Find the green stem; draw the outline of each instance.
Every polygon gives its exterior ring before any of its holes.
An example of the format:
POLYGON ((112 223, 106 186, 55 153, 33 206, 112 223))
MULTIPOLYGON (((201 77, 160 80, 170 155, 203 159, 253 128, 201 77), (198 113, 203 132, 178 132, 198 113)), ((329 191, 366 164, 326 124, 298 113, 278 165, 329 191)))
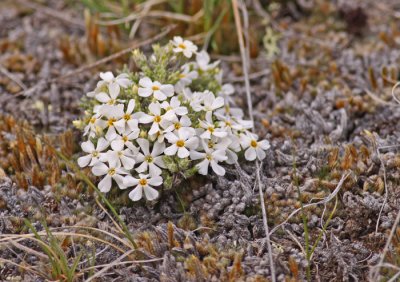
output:
POLYGON ((125 235, 131 243, 134 248, 137 249, 137 245, 129 231, 129 230, 125 223, 120 217, 118 213, 112 205, 108 200, 103 194, 93 183, 78 167, 59 151, 56 151, 57 155, 62 159, 64 160, 67 165, 68 166, 88 185, 95 190, 97 194, 101 199, 107 206, 108 207, 119 222, 123 230, 125 235))

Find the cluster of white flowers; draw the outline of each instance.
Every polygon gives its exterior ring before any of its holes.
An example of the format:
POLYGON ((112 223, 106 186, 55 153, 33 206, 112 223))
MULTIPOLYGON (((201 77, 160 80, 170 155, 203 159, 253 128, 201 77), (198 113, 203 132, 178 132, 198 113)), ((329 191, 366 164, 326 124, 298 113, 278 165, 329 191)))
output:
MULTIPOLYGON (((218 62, 210 63, 210 58, 206 51, 197 52, 198 48, 191 42, 176 36, 172 42, 156 50, 162 50, 151 56, 148 62, 154 67, 135 74, 125 72, 115 77, 111 72, 101 73, 96 89, 88 94, 88 106, 83 135, 89 139, 82 143, 82 150, 87 154, 77 159, 80 167, 90 166, 94 175, 103 177, 98 186, 100 191, 105 193, 110 191, 114 181, 120 189, 131 189, 129 196, 132 201, 139 201, 144 195, 147 200, 155 200, 160 193, 154 188, 163 185, 166 176, 170 175, 168 163, 185 161, 185 167, 206 176, 211 170, 222 177, 225 173, 222 163, 233 164, 237 161, 239 152, 243 152, 246 160, 264 159, 269 145, 267 140, 258 141, 258 136, 248 131, 253 126, 252 122, 244 119, 242 109, 232 107, 234 88, 229 84, 221 85, 221 72, 218 68, 218 62), (166 60, 175 63, 174 69, 162 70, 156 68, 166 60), (165 72, 173 72, 168 77, 165 72)), ((144 55, 136 51, 136 55, 142 55, 142 60, 144 55)))

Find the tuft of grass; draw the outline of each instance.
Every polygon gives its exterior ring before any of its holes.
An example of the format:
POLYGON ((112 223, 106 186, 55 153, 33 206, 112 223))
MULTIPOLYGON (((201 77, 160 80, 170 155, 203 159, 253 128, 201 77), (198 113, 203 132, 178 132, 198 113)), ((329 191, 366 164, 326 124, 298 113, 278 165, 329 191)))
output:
POLYGON ((82 252, 72 260, 72 263, 69 263, 69 260, 63 249, 61 247, 62 243, 57 237, 53 235, 51 230, 48 227, 44 221, 43 223, 44 229, 45 229, 48 241, 46 242, 39 234, 35 227, 31 223, 29 220, 25 219, 24 221, 26 226, 31 230, 37 240, 39 245, 42 250, 47 256, 51 266, 50 273, 52 279, 60 281, 73 282, 77 277, 77 271, 78 265, 82 256, 82 252))

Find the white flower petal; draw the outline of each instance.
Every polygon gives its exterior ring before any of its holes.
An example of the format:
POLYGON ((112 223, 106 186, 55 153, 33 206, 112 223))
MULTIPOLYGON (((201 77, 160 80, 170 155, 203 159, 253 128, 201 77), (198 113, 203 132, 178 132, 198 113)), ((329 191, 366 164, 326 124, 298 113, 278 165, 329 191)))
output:
POLYGON ((165 164, 163 160, 163 157, 161 156, 157 156, 159 157, 154 157, 153 161, 155 165, 156 164, 158 167, 165 168, 166 168, 165 164))
POLYGON ((153 83, 150 78, 146 77, 142 78, 139 81, 139 85, 146 88, 151 88, 153 84, 153 83))
POLYGON ((78 159, 77 161, 79 166, 81 167, 85 167, 89 164, 92 159, 92 155, 90 153, 89 155, 83 156, 79 158, 78 159))
POLYGON ((90 141, 85 141, 87 142, 83 142, 81 145, 82 150, 87 153, 90 153, 94 151, 95 149, 95 148, 92 142, 90 141))
POLYGON ((116 99, 118 96, 120 92, 120 87, 117 83, 113 82, 114 83, 110 83, 108 87, 110 95, 110 96, 112 99, 116 99))
POLYGON ((161 176, 155 176, 157 177, 153 177, 149 179, 148 180, 148 184, 154 186, 158 186, 162 184, 163 182, 163 180, 161 176))
POLYGON ((145 156, 149 155, 150 154, 149 147, 149 142, 148 140, 143 138, 140 138, 136 140, 142 151, 145 156))
POLYGON ((142 173, 146 171, 147 171, 148 165, 148 163, 146 162, 142 162, 142 163, 138 168, 137 166, 136 170, 138 173, 142 173))
POLYGON ((142 198, 143 188, 141 186, 137 186, 136 188, 132 190, 129 194, 129 198, 133 201, 137 201, 141 199, 142 198))
POLYGON ((206 154, 204 153, 199 152, 195 151, 191 150, 193 151, 190 151, 190 159, 192 160, 196 160, 205 158, 206 154))
POLYGON ((127 176, 125 176, 123 181, 124 185, 124 186, 129 187, 131 187, 137 185, 139 183, 139 179, 137 179, 129 175, 127 176))
POLYGON ((196 165, 196 166, 198 169, 198 173, 203 175, 207 175, 208 173, 209 161, 206 159, 203 160, 203 161, 196 165))
POLYGON ((124 185, 124 177, 120 175, 116 174, 112 177, 114 179, 120 189, 125 189, 128 187, 124 185))
POLYGON ((256 149, 257 158, 261 161, 266 157, 266 153, 265 152, 262 148, 259 147, 257 148, 256 149))
POLYGON ((150 201, 154 200, 158 197, 159 193, 157 190, 149 186, 145 186, 147 187, 143 187, 144 193, 146 197, 146 199, 150 201))
POLYGON ((106 82, 110 83, 114 78, 114 76, 112 72, 108 71, 109 72, 101 72, 100 74, 100 78, 106 82))
POLYGON ((133 168, 136 162, 135 161, 132 157, 122 156, 120 157, 123 167, 128 170, 134 169, 133 168))
POLYGON ((181 158, 185 158, 189 156, 190 154, 188 150, 184 147, 180 147, 178 150, 178 157, 181 158))
POLYGON ((103 103, 106 103, 110 101, 110 99, 109 95, 104 92, 99 92, 101 93, 98 93, 95 97, 97 100, 103 103))
POLYGON ((104 138, 102 137, 98 139, 97 147, 96 150, 100 152, 106 149, 109 145, 109 142, 104 138))
POLYGON ((151 94, 152 96, 153 90, 150 88, 139 88, 138 91, 138 95, 142 97, 149 97, 151 94))
POLYGON ((175 144, 174 144, 169 147, 165 149, 164 153, 167 155, 172 156, 170 155, 175 155, 178 149, 177 145, 175 144))
POLYGON ((92 167, 92 173, 96 176, 100 176, 106 174, 107 174, 109 168, 103 163, 100 163, 96 164, 96 165, 92 167))
POLYGON ((153 157, 159 156, 164 150, 165 148, 165 144, 163 143, 156 142, 153 147, 151 155, 153 157))
POLYGON ((173 85, 169 84, 165 84, 167 85, 162 85, 160 88, 161 92, 162 92, 168 97, 169 97, 173 96, 174 92, 174 88, 173 85))
POLYGON ((213 170, 217 175, 221 176, 225 175, 225 169, 216 162, 213 159, 211 162, 211 166, 213 170))
POLYGON ((110 191, 112 184, 112 180, 111 176, 107 174, 103 179, 99 182, 98 187, 101 192, 106 193, 110 191))
POLYGON ((251 161, 255 160, 257 156, 255 149, 251 147, 249 147, 245 152, 245 156, 246 160, 251 161))
POLYGON ((122 151, 124 147, 124 141, 121 139, 117 140, 113 140, 111 143, 111 148, 116 151, 122 151))

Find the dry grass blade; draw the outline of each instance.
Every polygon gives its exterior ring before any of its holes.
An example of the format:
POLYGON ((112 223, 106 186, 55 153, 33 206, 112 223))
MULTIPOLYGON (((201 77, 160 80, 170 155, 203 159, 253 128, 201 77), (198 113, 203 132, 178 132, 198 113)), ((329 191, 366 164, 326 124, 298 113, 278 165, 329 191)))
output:
POLYGON ((303 208, 299 208, 292 212, 283 222, 276 226, 271 230, 270 235, 271 235, 277 230, 287 223, 292 217, 303 209, 310 207, 328 203, 330 201, 335 197, 340 190, 344 182, 348 177, 351 173, 349 171, 348 173, 342 176, 335 189, 329 196, 324 199, 320 201, 315 203, 311 203, 303 206, 303 208))
MULTIPOLYGON (((53 232, 52 234, 55 236, 69 236, 80 237, 96 241, 104 244, 109 245, 118 251, 122 253, 126 252, 127 251, 107 241, 90 235, 78 233, 60 232, 53 232)), ((3 244, 8 243, 9 240, 13 240, 15 239, 19 241, 24 240, 33 240, 38 242, 40 241, 35 238, 35 234, 30 233, 28 234, 15 235, 13 234, 0 234, 0 237, 5 237, 5 238, 0 239, 0 244, 3 243, 3 244)), ((45 237, 48 235, 44 232, 39 232, 37 233, 41 236, 45 237)))
POLYGON ((102 269, 92 276, 85 281, 87 282, 91 281, 94 279, 100 276, 104 273, 109 269, 115 266, 122 260, 126 257, 133 253, 134 251, 135 250, 131 250, 122 255, 114 261, 114 262, 107 265, 102 269))
MULTIPOLYGON (((249 115, 254 125, 253 109, 252 105, 252 101, 250 89, 249 68, 249 53, 245 46, 243 37, 243 33, 240 15, 239 16, 239 11, 238 0, 233 0, 232 3, 235 21, 239 43, 244 75, 247 100, 248 107, 249 111, 249 115)), ((261 168, 258 159, 256 162, 256 181, 258 185, 259 190, 260 202, 262 210, 263 222, 264 227, 266 236, 266 241, 268 250, 270 266, 270 272, 272 281, 275 282, 276 281, 275 272, 270 235, 268 224, 268 220, 266 210, 263 192, 261 181, 260 172, 261 168)), ((246 8, 241 1, 241 3, 244 10, 246 8)))
POLYGON ((110 219, 113 223, 114 225, 117 229, 120 234, 123 234, 124 233, 121 227, 120 226, 113 218, 104 207, 100 202, 97 197, 96 200, 95 198, 97 204, 110 219))
POLYGON ((13 81, 24 90, 28 89, 27 88, 25 84, 19 79, 7 70, 7 69, 0 65, 0 72, 4 74, 6 76, 11 80, 13 81))
POLYGON ((370 281, 380 281, 379 277, 380 271, 380 270, 383 265, 384 260, 391 244, 391 242, 396 232, 396 230, 400 222, 400 210, 399 210, 393 225, 389 236, 387 240, 384 248, 383 251, 380 256, 379 262, 374 266, 372 272, 371 270, 371 274, 370 281))
MULTIPOLYGON (((125 261, 117 263, 113 263, 113 266, 116 266, 130 264, 147 263, 162 261, 165 259, 163 258, 155 258, 153 259, 143 260, 139 260, 125 261)), ((91 270, 103 267, 107 267, 111 265, 109 264, 100 264, 102 265, 98 265, 90 267, 84 269, 83 268, 81 272, 85 272, 91 270)))
POLYGON ((10 260, 6 259, 4 259, 0 257, 0 262, 7 263, 13 265, 18 268, 21 268, 36 275, 40 277, 48 277, 43 273, 39 272, 30 267, 25 266, 21 264, 18 264, 10 260))
POLYGON ((14 97, 25 95, 29 96, 41 85, 54 83, 67 78, 71 77, 98 66, 114 60, 129 53, 133 51, 133 50, 152 43, 159 40, 169 33, 169 32, 175 28, 175 25, 170 25, 161 32, 155 36, 137 43, 116 53, 90 64, 81 67, 77 69, 55 78, 40 82, 34 86, 26 90, 16 94, 14 97))

